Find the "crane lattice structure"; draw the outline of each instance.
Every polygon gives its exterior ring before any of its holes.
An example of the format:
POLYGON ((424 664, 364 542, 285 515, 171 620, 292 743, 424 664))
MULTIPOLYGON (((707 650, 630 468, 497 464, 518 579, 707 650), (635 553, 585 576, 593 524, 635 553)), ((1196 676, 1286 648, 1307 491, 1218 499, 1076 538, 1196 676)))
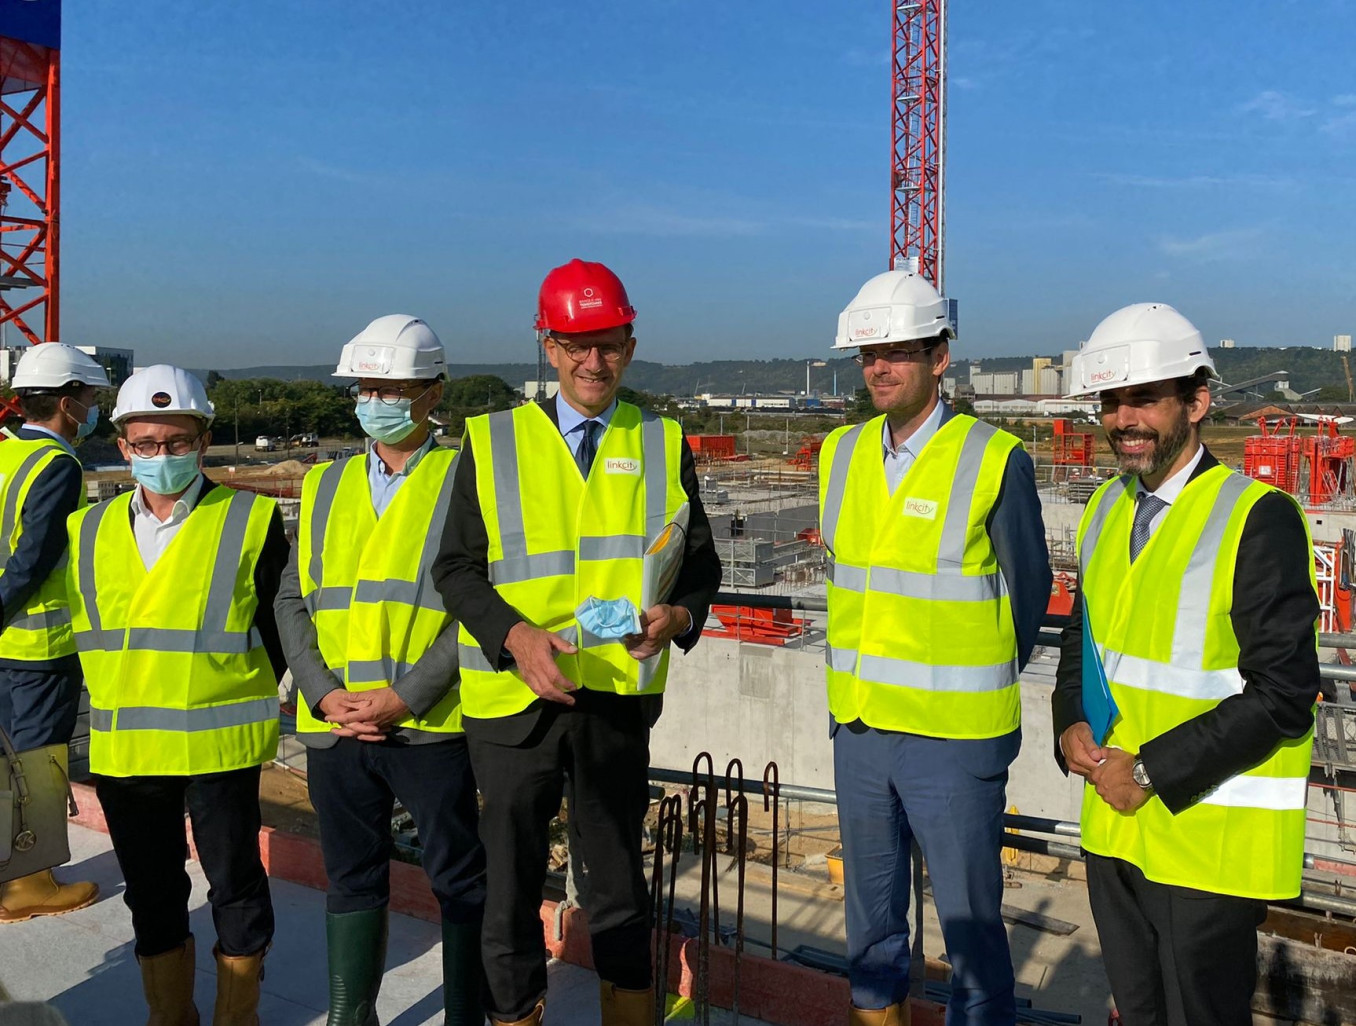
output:
POLYGON ((60 108, 60 0, 0 0, 0 327, 12 325, 29 343, 59 339, 60 108))
POLYGON ((890 269, 914 268, 944 294, 944 211, 946 99, 946 0, 893 0, 891 220, 890 269))

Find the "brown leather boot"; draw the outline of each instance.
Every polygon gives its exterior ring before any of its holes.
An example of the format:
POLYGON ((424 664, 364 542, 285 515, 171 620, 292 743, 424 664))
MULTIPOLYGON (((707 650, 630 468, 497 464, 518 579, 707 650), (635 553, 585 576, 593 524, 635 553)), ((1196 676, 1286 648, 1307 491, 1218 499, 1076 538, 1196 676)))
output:
POLYGON ((848 1021, 850 1026, 910 1026, 911 1018, 910 1006, 907 1000, 881 1009, 861 1009, 850 1005, 848 1021))
POLYGON ((191 933, 182 946, 159 955, 148 957, 137 956, 142 975, 144 993, 150 1012, 146 1026, 199 1026, 199 1014, 193 1000, 195 972, 195 942, 191 933))
POLYGON ((655 1010, 654 1005, 655 995, 654 989, 634 990, 624 989, 605 981, 600 981, 601 1026, 653 1026, 655 1010))
POLYGON ((267 948, 249 956, 227 956, 214 947, 217 972, 217 984, 215 1008, 212 1021, 213 1026, 259 1026, 258 1006, 260 998, 260 985, 264 974, 263 963, 267 948))
POLYGON ((9 881, 0 886, 0 923, 20 922, 42 915, 58 915, 86 907, 95 901, 99 893, 97 885, 91 882, 57 883, 50 869, 9 881))
POLYGON ((519 1020, 513 1021, 490 1018, 490 1022, 497 1026, 541 1026, 544 1010, 544 1001, 539 1001, 533 1010, 525 1017, 519 1020))

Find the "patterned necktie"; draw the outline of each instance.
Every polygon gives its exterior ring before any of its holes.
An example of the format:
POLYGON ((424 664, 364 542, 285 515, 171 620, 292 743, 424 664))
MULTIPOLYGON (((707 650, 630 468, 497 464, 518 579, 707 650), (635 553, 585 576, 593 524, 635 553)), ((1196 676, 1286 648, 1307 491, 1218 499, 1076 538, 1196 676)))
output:
POLYGON ((592 419, 584 423, 584 433, 576 454, 576 461, 583 476, 587 479, 597 451, 597 434, 602 425, 592 419))
POLYGON ((1138 496, 1130 540, 1130 559, 1132 563, 1137 559, 1151 535, 1151 524, 1156 515, 1170 504, 1155 496, 1146 492, 1138 496))

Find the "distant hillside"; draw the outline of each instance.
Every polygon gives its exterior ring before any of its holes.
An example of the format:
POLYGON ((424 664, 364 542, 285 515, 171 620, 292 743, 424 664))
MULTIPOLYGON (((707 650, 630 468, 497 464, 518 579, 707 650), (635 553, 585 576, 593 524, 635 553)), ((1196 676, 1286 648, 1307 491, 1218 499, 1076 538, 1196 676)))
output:
MULTIPOLYGON (((712 361, 682 365, 667 365, 641 360, 634 361, 625 374, 626 385, 649 393, 688 396, 702 392, 749 393, 804 392, 806 377, 806 358, 797 359, 712 361)), ((1222 375, 1228 382, 1241 381, 1282 370, 1290 372, 1291 387, 1300 393, 1325 386, 1346 386, 1339 353, 1312 348, 1272 348, 1214 349, 1210 350, 1222 375)), ((826 366, 810 368, 811 391, 831 394, 836 370, 838 393, 850 394, 861 385, 861 370, 847 357, 826 360, 826 366)), ((217 373, 229 379, 263 378, 331 381, 332 364, 301 366, 268 366, 222 370, 217 373)), ((537 375, 534 363, 449 365, 450 376, 458 378, 481 374, 494 374, 518 389, 537 375)), ((974 359, 984 372, 1021 370, 1031 366, 1032 356, 974 359)), ((948 374, 968 381, 970 359, 961 359, 948 374)), ((194 372, 205 377, 207 370, 194 372)))

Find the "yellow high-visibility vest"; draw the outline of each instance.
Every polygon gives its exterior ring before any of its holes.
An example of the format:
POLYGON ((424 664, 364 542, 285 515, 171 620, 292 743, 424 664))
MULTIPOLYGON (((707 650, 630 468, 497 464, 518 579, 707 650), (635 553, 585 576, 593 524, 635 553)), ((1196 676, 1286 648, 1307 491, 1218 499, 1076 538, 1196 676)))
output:
MULTIPOLYGON (((45 661, 75 654, 75 646, 66 591, 66 560, 65 556, 34 592, 22 610, 5 610, 5 623, 0 634, 0 658, 24 661, 45 661)), ((40 474, 56 459, 76 459, 55 439, 34 440, 11 438, 0 442, 0 542, 0 558, 7 561, 16 551, 23 533, 22 515, 30 490, 40 474)), ((82 490, 79 506, 85 506, 85 497, 82 490)), ((0 577, 5 573, 0 565, 0 577)))
MULTIPOLYGON (((443 632, 454 623, 432 581, 432 568, 450 505, 457 453, 437 446, 422 456, 379 519, 372 504, 366 460, 379 457, 359 455, 314 468, 304 479, 298 537, 298 563, 303 600, 316 626, 320 654, 340 684, 354 692, 387 686, 409 672, 443 632)), ((426 731, 460 732, 459 692, 455 686, 423 717, 408 716, 395 725, 426 731)), ((297 731, 324 732, 332 726, 316 718, 298 695, 297 731)))
POLYGON ((820 458, 820 530, 829 557, 826 668, 830 711, 838 723, 861 721, 874 728, 946 738, 989 738, 1009 733, 1020 725, 1017 644, 1008 591, 985 526, 999 495, 1009 454, 1021 444, 1015 436, 959 413, 939 427, 891 495, 881 450, 884 417, 834 431, 824 443, 820 458))
POLYGON ((279 734, 277 680, 254 622, 258 600, 253 577, 277 503, 270 499, 216 485, 199 501, 149 573, 143 564, 131 526, 131 492, 72 514, 68 521, 71 543, 68 582, 75 639, 90 697, 90 768, 93 773, 113 776, 190 775, 228 771, 261 764, 274 758, 279 734))
MULTIPOLYGON (((1120 714, 1103 744, 1137 753, 1143 744, 1242 692, 1245 683, 1238 669, 1239 645, 1230 616, 1240 539, 1249 511, 1273 488, 1216 465, 1189 481, 1133 564, 1128 557, 1136 493, 1133 476, 1121 476, 1103 485, 1088 504, 1078 531, 1080 579, 1090 629, 1120 714)), ((1082 845, 1088 851, 1134 863, 1150 881, 1263 900, 1292 897, 1300 891, 1312 731, 1302 739, 1284 741, 1261 763, 1227 780, 1186 810, 1173 815, 1156 795, 1130 816, 1113 810, 1087 784, 1082 809, 1082 845)))
MULTIPOLYGON (((561 634, 580 647, 578 655, 556 657, 562 673, 581 687, 624 695, 639 694, 639 664, 620 642, 601 639, 581 630, 574 612, 586 598, 628 598, 640 608, 643 553, 687 500, 680 478, 681 428, 675 421, 618 402, 585 482, 560 430, 536 403, 470 419, 465 433, 474 450, 478 497, 487 530, 490 579, 501 596, 533 625, 561 634)), ((458 628, 463 714, 481 719, 522 712, 536 697, 515 669, 496 674, 464 624, 458 628)), ((646 695, 663 691, 669 654, 666 647, 646 695)))

